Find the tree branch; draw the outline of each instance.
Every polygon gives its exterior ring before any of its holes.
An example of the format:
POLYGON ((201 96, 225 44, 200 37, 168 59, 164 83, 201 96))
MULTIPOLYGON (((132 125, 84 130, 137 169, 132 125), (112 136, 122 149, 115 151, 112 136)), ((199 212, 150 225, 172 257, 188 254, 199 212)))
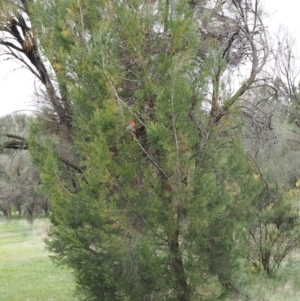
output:
POLYGON ((7 134, 9 133, 5 134, 6 137, 11 138, 17 139, 20 140, 25 141, 27 140, 23 137, 18 135, 12 134, 7 134))
MULTIPOLYGON (((7 149, 24 150, 28 150, 29 148, 29 146, 27 141, 25 138, 18 135, 10 134, 4 134, 4 136, 9 138, 18 139, 16 140, 6 141, 1 145, 0 146, 0 150, 7 149)), ((81 174, 82 173, 82 169, 76 165, 66 158, 59 156, 60 161, 66 165, 72 168, 81 174)))

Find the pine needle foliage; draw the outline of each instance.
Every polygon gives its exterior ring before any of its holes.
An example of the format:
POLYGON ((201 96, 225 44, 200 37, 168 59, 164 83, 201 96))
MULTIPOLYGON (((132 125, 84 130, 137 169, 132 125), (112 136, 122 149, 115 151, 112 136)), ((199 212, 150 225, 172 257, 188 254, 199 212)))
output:
POLYGON ((52 206, 51 220, 52 226, 47 244, 56 262, 73 268, 83 300, 176 300, 185 301, 206 299, 203 288, 212 279, 225 286, 229 282, 238 249, 234 235, 243 225, 246 204, 255 194, 255 185, 244 158, 243 148, 239 138, 234 113, 213 126, 204 109, 204 96, 209 89, 206 77, 211 76, 215 64, 224 65, 221 57, 211 55, 202 70, 198 59, 200 42, 193 13, 186 1, 152 1, 74 0, 48 1, 38 0, 31 6, 38 17, 34 21, 45 51, 56 64, 57 76, 65 85, 72 113, 72 141, 79 168, 68 170, 59 158, 59 146, 44 134, 41 123, 32 124, 30 143, 32 155, 41 173, 45 193, 49 196, 52 206))

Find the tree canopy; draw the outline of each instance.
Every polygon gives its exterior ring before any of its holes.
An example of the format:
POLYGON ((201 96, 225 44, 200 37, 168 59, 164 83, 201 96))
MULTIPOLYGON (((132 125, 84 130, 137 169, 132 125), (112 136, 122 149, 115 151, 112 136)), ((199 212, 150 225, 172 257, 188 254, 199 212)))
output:
MULTIPOLYGON (((258 88, 266 81, 262 74, 270 53, 261 4, 259 0, 227 1, 144 1, 84 0, 34 1, 3 1, 1 5, 3 35, 0 42, 9 56, 17 58, 34 73, 44 86, 44 108, 31 124, 29 138, 13 140, 29 148, 32 158, 40 173, 42 192, 50 200, 52 225, 47 243, 55 261, 73 268, 80 293, 85 300, 170 300, 190 301, 210 298, 215 300, 230 288, 234 289, 231 277, 237 263, 236 256, 250 256, 255 264, 261 264, 268 273, 270 256, 261 261, 254 256, 255 248, 245 248, 249 241, 259 241, 264 232, 252 232, 262 224, 280 229, 289 236, 298 222, 293 207, 280 195, 293 187, 280 186, 270 177, 265 178, 263 160, 260 155, 269 134, 263 107, 258 110, 251 89, 258 88), (234 76, 244 63, 250 66, 248 76, 237 89, 234 76), (246 139, 263 124, 262 141, 246 139), (218 289, 207 294, 204 285, 213 280, 218 289), (271 202, 276 210, 268 214, 271 202), (269 190, 271 182, 276 187, 269 190)), ((259 255, 269 254, 273 249, 268 244, 259 255)), ((260 96, 271 91, 260 89, 260 96)), ((12 148, 12 143, 2 147, 12 148)))

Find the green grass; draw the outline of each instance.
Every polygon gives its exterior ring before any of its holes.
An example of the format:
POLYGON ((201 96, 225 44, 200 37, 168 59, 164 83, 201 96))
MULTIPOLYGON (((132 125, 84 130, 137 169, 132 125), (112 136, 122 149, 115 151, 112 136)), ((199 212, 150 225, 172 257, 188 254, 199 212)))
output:
POLYGON ((44 239, 48 223, 47 219, 36 220, 32 225, 24 220, 13 220, 9 222, 0 218, 0 300, 7 301, 72 301, 77 299, 73 296, 75 285, 71 272, 65 269, 60 268, 54 265, 49 258, 49 253, 45 250, 44 239))
MULTIPOLYGON (((24 220, 13 220, 8 222, 0 218, 0 301, 73 301, 77 300, 74 296, 75 284, 71 272, 65 269, 60 268, 54 265, 49 258, 49 254, 45 249, 44 241, 48 224, 47 219, 43 219, 35 220, 32 225, 24 220)), ((229 296, 226 301, 300 301, 300 256, 299 252, 295 252, 287 258, 274 276, 270 277, 263 274, 247 272, 242 269, 236 274, 235 280, 235 285, 238 289, 240 293, 229 296)))

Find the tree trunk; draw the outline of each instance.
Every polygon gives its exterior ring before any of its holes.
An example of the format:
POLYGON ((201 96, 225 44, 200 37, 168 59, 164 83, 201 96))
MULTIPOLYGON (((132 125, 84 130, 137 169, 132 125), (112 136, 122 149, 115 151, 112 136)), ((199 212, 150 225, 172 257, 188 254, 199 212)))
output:
POLYGON ((7 206, 6 210, 6 214, 5 214, 7 219, 10 220, 12 219, 11 210, 10 206, 7 206))
POLYGON ((11 210, 9 205, 3 205, 5 206, 1 206, 0 210, 2 211, 7 220, 11 220, 12 216, 11 214, 11 210))
POLYGON ((181 301, 190 301, 189 290, 184 269, 184 263, 183 265, 182 255, 179 248, 179 231, 177 230, 171 235, 170 239, 170 243, 169 248, 171 255, 171 266, 175 275, 176 283, 176 290, 177 288, 179 292, 178 295, 178 300, 181 301))

